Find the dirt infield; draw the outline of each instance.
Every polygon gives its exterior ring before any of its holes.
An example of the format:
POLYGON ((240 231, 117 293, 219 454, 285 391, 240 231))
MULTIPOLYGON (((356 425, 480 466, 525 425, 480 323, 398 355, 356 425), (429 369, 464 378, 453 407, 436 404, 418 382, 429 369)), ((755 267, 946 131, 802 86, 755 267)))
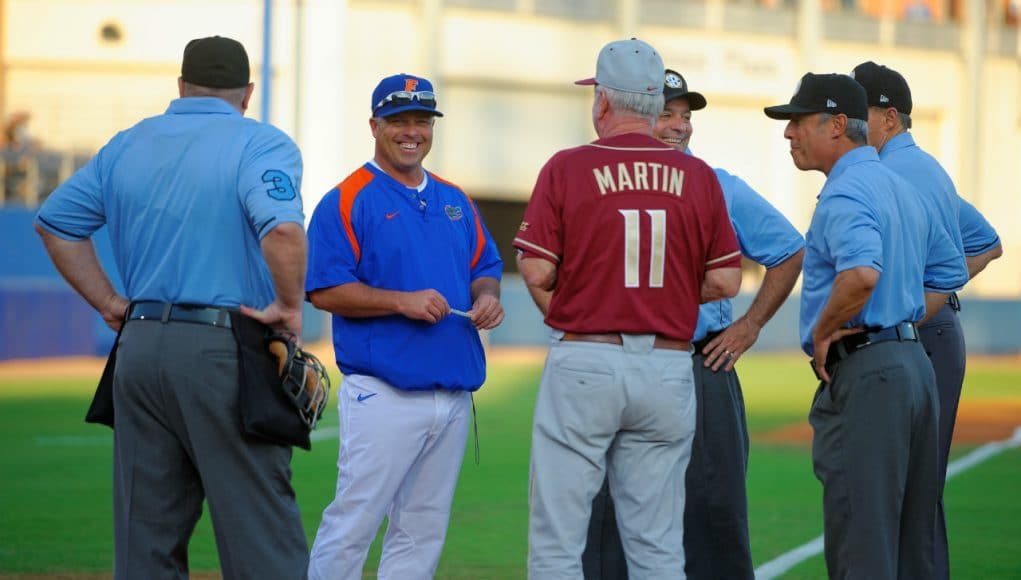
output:
MULTIPOLYGON (((978 444, 1009 438, 1021 423, 1021 399, 1007 398, 965 399, 960 404, 953 442, 967 444, 978 444)), ((99 380, 106 359, 95 357, 64 357, 60 358, 24 360, 0 362, 0 387, 8 380, 22 380, 40 378, 92 378, 99 380)), ((547 349, 543 347, 499 347, 489 351, 489 362, 496 363, 541 364, 547 349)), ((811 443, 812 431, 807 421, 752 436, 754 440, 770 443, 793 444, 803 445, 811 443)), ((319 342, 304 346, 324 361, 333 361, 333 348, 329 342, 319 342)), ((1021 361, 1021 355, 1004 357, 982 357, 999 364, 1016 365, 1021 361)), ((0 575, 0 580, 8 580, 8 577, 0 575)))
POLYGON ((10 361, 0 362, 0 385, 6 380, 44 379, 63 378, 100 378, 105 362, 105 358, 83 357, 44 358, 36 359, 22 359, 10 361))
MULTIPOLYGON (((1008 398, 999 398, 963 400, 960 405, 954 432, 954 444, 982 444, 992 441, 1004 440, 1010 437, 1021 423, 1021 400, 1008 398)), ((752 440, 771 443, 806 445, 812 442, 812 430, 807 421, 787 426, 755 436, 752 440)))

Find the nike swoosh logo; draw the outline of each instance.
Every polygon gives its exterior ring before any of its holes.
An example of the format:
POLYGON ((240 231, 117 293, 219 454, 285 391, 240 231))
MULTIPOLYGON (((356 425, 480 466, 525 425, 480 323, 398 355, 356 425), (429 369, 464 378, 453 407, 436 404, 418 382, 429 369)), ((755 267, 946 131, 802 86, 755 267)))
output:
POLYGON ((356 399, 360 402, 364 402, 365 400, 370 398, 378 394, 379 393, 371 393, 367 394, 359 394, 356 399))
POLYGON ((385 219, 390 220, 397 216, 399 214, 399 210, 394 212, 385 214, 385 219))

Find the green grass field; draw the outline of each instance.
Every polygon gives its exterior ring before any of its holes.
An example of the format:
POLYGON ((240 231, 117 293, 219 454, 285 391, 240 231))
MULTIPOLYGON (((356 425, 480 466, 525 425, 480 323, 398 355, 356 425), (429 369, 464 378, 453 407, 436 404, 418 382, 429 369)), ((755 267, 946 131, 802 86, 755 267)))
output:
MULTIPOLYGON (((82 422, 95 380, 91 377, 43 381, 3 379, 0 385, 0 424, 6 449, 0 460, 0 576, 24 573, 57 575, 72 572, 104 574, 112 567, 111 473, 112 431, 82 422)), ((436 577, 444 579, 505 579, 525 578, 528 458, 532 410, 542 362, 491 363, 489 383, 476 395, 481 443, 481 466, 474 465, 471 443, 466 451, 444 554, 436 577)), ((821 534, 821 488, 812 473, 808 444, 767 444, 755 439, 772 429, 805 422, 814 387, 802 356, 749 355, 739 364, 753 438, 748 487, 753 555, 757 566, 821 534)), ((954 579, 1021 578, 1021 509, 1017 482, 1021 480, 1021 450, 1015 447, 950 481, 947 491, 954 579)), ((296 451, 293 463, 295 488, 310 542, 323 509, 333 497, 337 443, 332 437, 314 444, 312 453, 296 451)), ((971 360, 964 394, 967 399, 1021 399, 1021 365, 1015 361, 971 360)), ((193 571, 219 569, 209 520, 204 516, 190 544, 190 563, 193 571)), ((783 578, 824 578, 826 572, 820 556, 797 566, 783 578)), ((335 427, 338 419, 332 406, 322 428, 335 427)), ((378 539, 366 566, 372 570, 379 558, 378 539)), ((974 445, 954 448, 957 457, 974 445)))

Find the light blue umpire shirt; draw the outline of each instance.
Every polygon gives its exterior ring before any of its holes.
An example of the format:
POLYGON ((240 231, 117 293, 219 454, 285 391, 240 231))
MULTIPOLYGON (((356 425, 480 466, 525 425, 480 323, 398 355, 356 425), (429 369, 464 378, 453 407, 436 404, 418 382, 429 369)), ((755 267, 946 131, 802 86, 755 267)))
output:
POLYGON ((128 299, 234 307, 243 304, 261 308, 274 300, 273 284, 259 247, 261 238, 284 221, 304 224, 300 187, 302 164, 299 150, 290 138, 275 127, 246 118, 224 100, 214 97, 188 97, 172 100, 165 114, 147 119, 116 135, 83 167, 45 199, 36 220, 48 232, 67 240, 84 240, 104 225, 108 225, 115 259, 128 299))
POLYGON ((956 248, 963 253, 963 246, 959 223, 960 199, 950 177, 934 158, 917 146, 911 134, 905 131, 895 136, 888 141, 879 152, 881 162, 915 187, 932 205, 941 223, 947 231, 956 248))
POLYGON ((999 245, 999 239, 995 231, 978 211, 959 196, 951 179, 935 158, 917 146, 911 134, 905 131, 890 139, 879 153, 881 162, 913 185, 924 195, 928 195, 935 204, 936 211, 958 250, 968 256, 981 254, 999 245))
POLYGON ((995 230, 978 210, 966 200, 960 197, 960 211, 959 218, 965 256, 970 257, 980 255, 1002 244, 995 230))
MULTIPOLYGON (((768 269, 782 263, 804 247, 804 239, 794 226, 781 213, 740 178, 722 169, 714 168, 722 189, 730 220, 734 228, 741 251, 743 255, 768 269)), ((728 327, 733 321, 733 308, 730 298, 700 305, 698 322, 692 341, 702 341, 710 332, 718 332, 728 327)))
POLYGON ((813 356, 812 331, 830 296, 836 274, 857 267, 869 267, 881 273, 876 286, 862 310, 849 321, 847 327, 888 328, 905 321, 918 321, 925 315, 924 291, 951 292, 959 289, 969 280, 963 254, 957 250, 949 234, 934 214, 934 209, 913 186, 882 164, 875 149, 869 146, 860 146, 845 153, 832 168, 822 189, 806 237, 800 319, 800 336, 804 352, 813 356))

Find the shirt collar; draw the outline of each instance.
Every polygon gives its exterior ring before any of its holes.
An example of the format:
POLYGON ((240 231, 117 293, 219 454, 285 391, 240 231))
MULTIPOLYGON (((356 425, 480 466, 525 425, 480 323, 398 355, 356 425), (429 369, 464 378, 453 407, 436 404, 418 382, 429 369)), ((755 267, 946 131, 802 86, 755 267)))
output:
POLYGON ((898 150, 916 146, 915 142, 912 135, 909 132, 905 131, 893 137, 884 145, 882 150, 879 153, 880 158, 884 158, 890 154, 898 150))
POLYGON ((841 156, 831 170, 827 178, 827 183, 835 180, 852 165, 859 163, 871 161, 879 162, 879 157, 877 152, 874 147, 863 145, 850 150, 841 156))
POLYGON ((370 159, 367 163, 377 170, 379 174, 383 175, 394 181, 399 185, 408 189, 417 190, 420 194, 427 187, 429 180, 428 171, 423 169, 423 180, 418 186, 408 186, 398 181, 392 176, 387 173, 374 159, 370 159))
POLYGON ((241 113, 231 105, 222 99, 217 97, 184 97, 173 100, 168 107, 166 114, 225 114, 240 115, 241 113))
POLYGON ((632 132, 628 133, 624 133, 610 137, 602 138, 596 140, 591 144, 608 147, 635 147, 656 149, 665 151, 674 149, 671 146, 657 139, 650 134, 632 132))

